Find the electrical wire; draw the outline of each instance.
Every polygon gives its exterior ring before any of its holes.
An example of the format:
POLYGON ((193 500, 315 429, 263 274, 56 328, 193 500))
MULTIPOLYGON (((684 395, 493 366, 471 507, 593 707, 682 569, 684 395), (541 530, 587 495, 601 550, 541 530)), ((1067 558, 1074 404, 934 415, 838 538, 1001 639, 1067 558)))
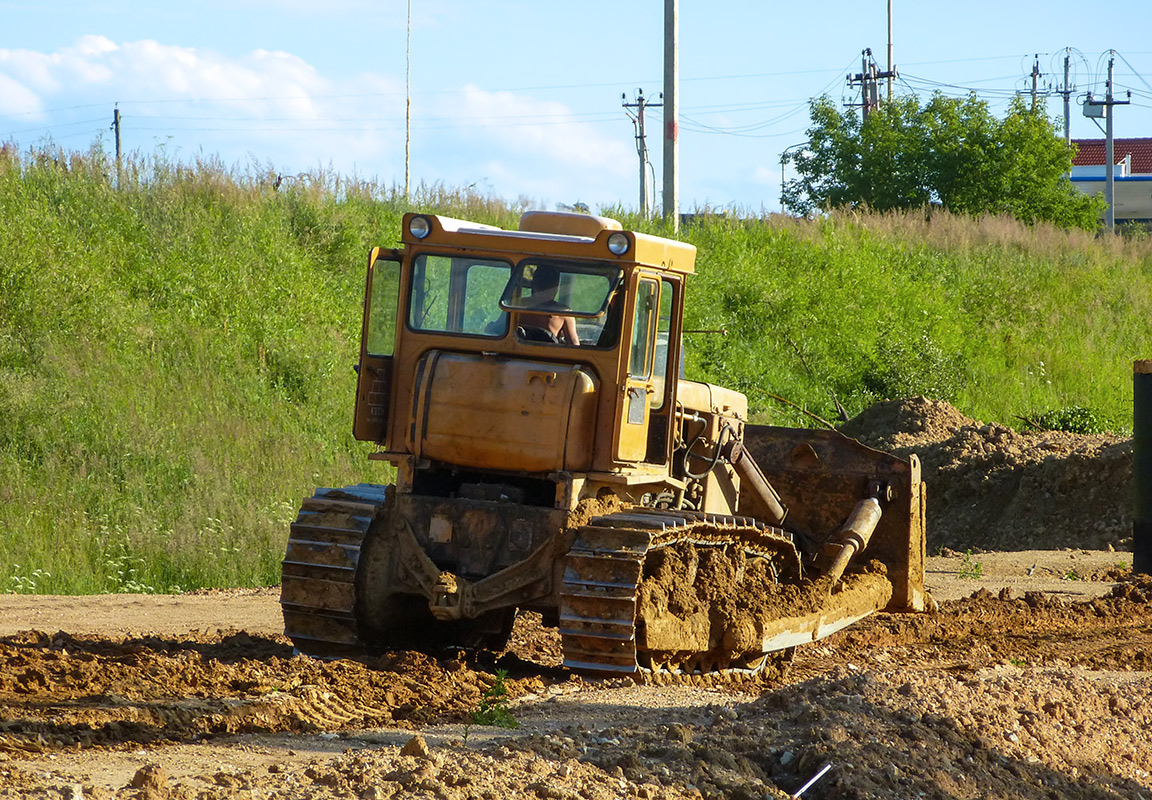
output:
MULTIPOLYGON (((746 108, 734 105, 727 108, 723 106, 705 107, 712 109, 706 113, 722 113, 726 111, 757 110, 780 106, 786 103, 794 104, 789 110, 782 114, 769 119, 737 126, 727 126, 709 125, 695 118, 695 114, 679 113, 677 121, 682 130, 698 133, 733 136, 740 138, 768 139, 794 135, 796 130, 779 133, 754 133, 754 131, 761 131, 788 120, 807 109, 810 103, 810 97, 802 100, 768 102, 761 104, 744 104, 746 108)), ((824 95, 854 63, 854 58, 832 78, 816 96, 824 95)), ((689 108, 682 111, 693 111, 697 109, 689 108)))
MULTIPOLYGON (((901 75, 908 80, 918 82, 927 88, 951 89, 966 93, 985 94, 993 94, 1013 96, 1018 92, 1014 89, 979 88, 973 85, 966 85, 937 81, 924 77, 908 74, 901 75)), ((970 84, 974 84, 989 81, 1010 79, 1015 76, 1002 76, 994 78, 982 79, 978 81, 971 81, 970 84)))
POLYGON ((681 116, 680 121, 690 123, 693 130, 704 133, 715 133, 750 138, 770 138, 780 134, 753 134, 752 131, 760 130, 790 119, 808 108, 807 103, 795 108, 787 113, 762 122, 739 128, 721 128, 704 124, 687 116, 681 116))
POLYGON ((80 125, 88 125, 107 122, 106 118, 102 117, 100 118, 70 122, 60 123, 16 130, 0 133, 0 137, 10 137, 28 133, 46 132, 50 132, 55 129, 73 127, 80 125))
POLYGON ((1145 86, 1152 90, 1152 84, 1150 84, 1122 54, 1117 51, 1113 51, 1132 71, 1133 75, 1139 79, 1145 86))
MULTIPOLYGON (((137 112, 132 129, 146 133, 268 133, 363 132, 398 129, 403 122, 399 116, 340 116, 312 120, 286 116, 252 118, 229 115, 168 115, 137 112)), ((790 136, 805 129, 772 132, 810 107, 811 98, 779 98, 768 100, 682 106, 679 121, 683 130, 694 134, 766 139, 790 136), (780 112, 741 124, 723 124, 711 119, 775 111, 780 112)), ((458 114, 418 117, 414 127, 424 131, 449 130, 465 123, 471 127, 489 129, 565 126, 608 122, 618 118, 618 111, 588 112, 567 111, 547 114, 465 116, 458 114)), ((949 94, 975 95, 993 107, 1004 106, 1020 93, 1015 89, 986 85, 1000 81, 1027 80, 1016 75, 990 77, 950 83, 900 71, 896 81, 913 96, 928 90, 949 94)), ((306 101, 398 97, 398 92, 351 93, 252 97, 211 97, 120 101, 120 105, 136 105, 146 110, 179 104, 185 105, 306 101)), ((703 76, 681 79, 685 82, 728 81, 832 73, 828 70, 806 70, 703 76)), ((12 130, 0 136, 11 137, 58 131, 61 138, 85 134, 66 132, 75 127, 105 122, 99 118, 12 130)), ((1135 99, 1152 99, 1152 84, 1121 54, 1111 50, 1098 59, 1096 73, 1102 68, 1104 58, 1113 54, 1126 65, 1141 86, 1125 86, 1135 99)), ((620 82, 528 86, 484 91, 488 94, 619 86, 620 82)), ((1086 91, 1099 84, 1087 59, 1079 50, 1067 48, 1051 55, 1050 61, 1073 55, 1071 64, 1089 74, 1086 91)), ((1016 55, 913 62, 910 66, 938 64, 983 63, 1026 58, 1016 55)), ((107 107, 108 103, 85 103, 44 111, 20 112, 6 116, 15 117, 107 107)), ((855 62, 855 56, 815 96, 825 96, 855 62)), ((459 88, 421 92, 425 96, 460 94, 463 90, 459 88)), ((847 90, 841 90, 841 101, 851 102, 847 90)), ((1133 101, 1135 107, 1150 107, 1133 101)))

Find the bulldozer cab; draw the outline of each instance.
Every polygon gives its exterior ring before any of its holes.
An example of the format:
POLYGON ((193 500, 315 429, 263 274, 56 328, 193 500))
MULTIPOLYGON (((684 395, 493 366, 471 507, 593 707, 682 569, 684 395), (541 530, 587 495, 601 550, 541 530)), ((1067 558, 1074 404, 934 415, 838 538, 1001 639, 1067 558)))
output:
POLYGON ((375 457, 391 460, 413 480, 422 472, 442 470, 511 473, 551 480, 576 474, 610 481, 638 473, 667 475, 671 453, 684 276, 693 270, 695 247, 620 229, 615 221, 583 215, 529 212, 513 232, 431 215, 408 214, 404 221, 402 249, 374 249, 369 258, 354 429, 355 437, 381 446, 375 457))

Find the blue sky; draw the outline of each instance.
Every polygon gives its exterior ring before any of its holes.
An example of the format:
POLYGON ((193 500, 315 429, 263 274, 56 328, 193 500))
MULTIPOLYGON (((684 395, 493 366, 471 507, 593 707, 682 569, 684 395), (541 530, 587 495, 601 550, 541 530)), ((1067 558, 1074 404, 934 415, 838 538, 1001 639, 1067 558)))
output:
MULTIPOLYGON (((405 142, 406 0, 245 0, 162 3, 126 0, 0 2, 0 140, 26 147, 50 140, 68 149, 84 149, 101 136, 110 150, 113 106, 120 105, 124 149, 151 152, 159 147, 178 160, 218 154, 228 165, 267 167, 287 176, 320 167, 402 186, 405 142)), ((593 207, 638 205, 638 165, 632 124, 621 105, 622 93, 632 102, 639 88, 654 102, 662 88, 663 0, 568 3, 503 0, 411 0, 412 182, 478 190, 540 208, 581 201, 593 207)), ((824 93, 844 102, 859 101, 844 77, 860 70, 860 50, 869 46, 882 68, 886 66, 887 0, 810 3, 680 1, 680 210, 708 205, 756 212, 779 209, 781 151, 806 139, 808 98, 824 93)), ((894 60, 901 75, 895 91, 929 97, 935 88, 959 96, 974 88, 1002 114, 1013 92, 1029 88, 1033 54, 1039 54, 1043 85, 1062 82, 1064 48, 1073 48, 1072 137, 1103 136, 1077 105, 1085 90, 1102 97, 1108 50, 1117 51, 1115 82, 1121 98, 1131 88, 1133 104, 1116 109, 1117 137, 1152 136, 1152 2, 1115 0, 1105 13, 1085 2, 894 2, 894 60)), ((659 192, 662 171, 659 108, 649 109, 648 143, 659 192)), ((1063 115, 1056 95, 1047 100, 1052 114, 1063 115)))

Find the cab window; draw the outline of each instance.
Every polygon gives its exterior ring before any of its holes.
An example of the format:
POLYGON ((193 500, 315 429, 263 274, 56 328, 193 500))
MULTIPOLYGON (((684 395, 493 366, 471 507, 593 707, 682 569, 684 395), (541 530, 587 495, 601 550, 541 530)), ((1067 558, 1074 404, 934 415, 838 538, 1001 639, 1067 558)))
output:
POLYGON ((500 307, 500 299, 511 273, 511 265, 501 261, 423 254, 414 259, 409 305, 408 324, 414 330, 439 332, 500 338, 508 331, 508 316, 500 307))
POLYGON ((639 282, 638 287, 633 324, 633 332, 629 357, 629 375, 634 378, 647 379, 652 375, 653 348, 651 346, 657 317, 658 303, 658 285, 654 280, 644 279, 639 282))
MULTIPOLYGON (((555 260, 526 259, 518 264, 501 297, 501 306, 515 316, 527 334, 529 328, 555 327, 575 331, 575 339, 581 346, 608 347, 615 345, 619 328, 618 288, 623 272, 615 265, 555 260)), ((574 344, 563 336, 553 337, 528 338, 517 331, 523 340, 549 343, 574 344)))
POLYGON ((371 286, 370 313, 367 340, 367 350, 371 355, 388 356, 393 354, 399 287, 400 263, 394 260, 379 259, 373 264, 371 286))
POLYGON ((650 405, 654 410, 662 407, 665 393, 665 386, 668 376, 670 337, 673 307, 673 284, 667 280, 662 280, 661 284, 656 325, 656 336, 652 382, 656 391, 650 396, 650 405))

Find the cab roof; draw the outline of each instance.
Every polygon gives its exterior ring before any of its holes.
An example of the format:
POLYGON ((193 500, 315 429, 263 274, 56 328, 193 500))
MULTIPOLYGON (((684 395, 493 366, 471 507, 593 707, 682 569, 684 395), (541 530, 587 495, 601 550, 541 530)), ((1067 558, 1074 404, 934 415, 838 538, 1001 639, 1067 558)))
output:
POLYGON ((540 254, 556 257, 590 258, 639 265, 686 274, 694 273, 696 246, 677 241, 633 231, 624 231, 620 222, 611 218, 566 212, 529 211, 522 214, 517 231, 438 215, 409 213, 403 220, 402 241, 407 245, 423 244, 540 254), (427 232, 420 236, 413 232, 412 222, 418 218, 427 222, 427 232), (628 243, 627 249, 618 253, 621 238, 628 243), (609 239, 614 236, 615 251, 609 247, 609 239))

